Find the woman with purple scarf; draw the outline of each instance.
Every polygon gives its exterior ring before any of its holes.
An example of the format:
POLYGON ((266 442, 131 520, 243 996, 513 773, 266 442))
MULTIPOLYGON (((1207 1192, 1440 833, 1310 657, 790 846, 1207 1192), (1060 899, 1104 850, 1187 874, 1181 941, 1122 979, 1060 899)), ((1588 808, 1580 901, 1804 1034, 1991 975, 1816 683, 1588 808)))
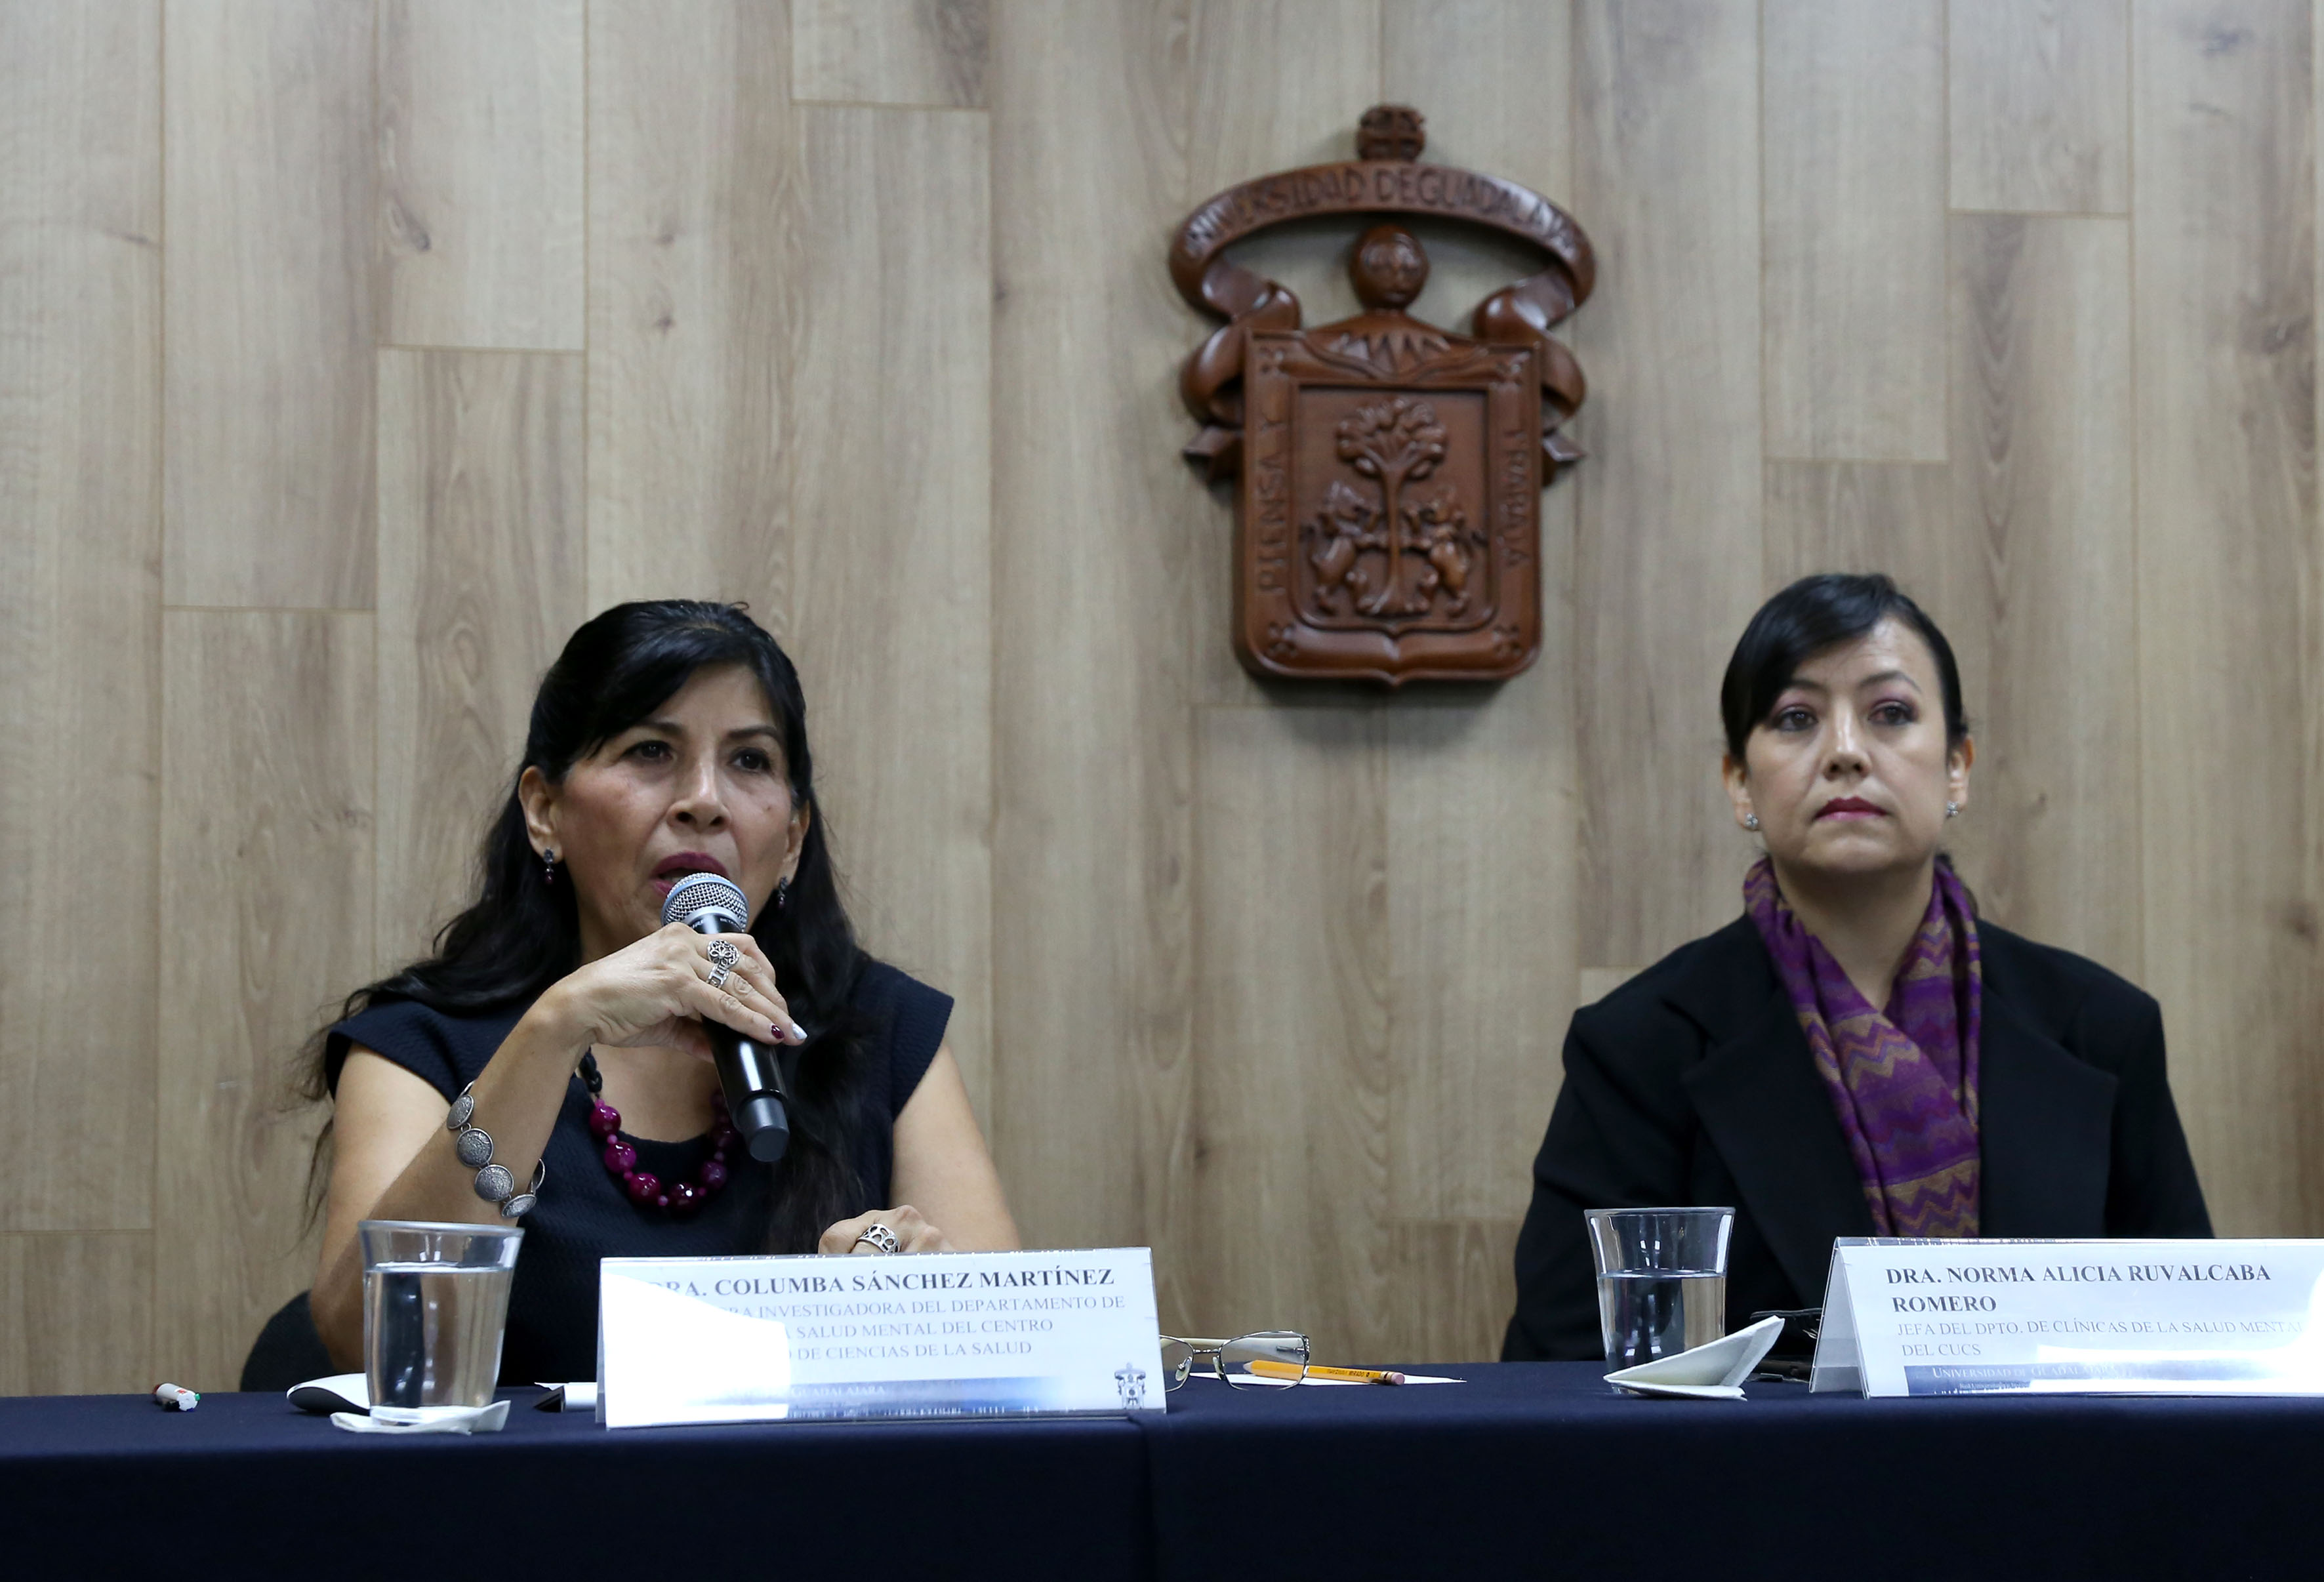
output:
POLYGON ((1939 846, 1948 823, 1967 810, 1974 753, 1951 648, 1933 622, 1886 576, 1824 575, 1794 582, 1757 612, 1736 648, 1721 688, 1725 782, 1738 824, 1766 847, 1742 883, 1743 915, 1720 932, 1684 946, 1574 1016, 1564 1047, 1565 1081, 1535 1167, 1535 1193, 1517 1249, 1517 1307, 1505 1338, 1505 1358, 1597 1357, 1602 1347, 1583 1210, 1602 1206, 1733 1205, 1728 1297, 1730 1330, 1757 1311, 1819 1305, 1835 1237, 2209 1237, 2209 1217, 2167 1084, 2161 1012, 2153 999, 2101 966, 1984 921, 1939 846))

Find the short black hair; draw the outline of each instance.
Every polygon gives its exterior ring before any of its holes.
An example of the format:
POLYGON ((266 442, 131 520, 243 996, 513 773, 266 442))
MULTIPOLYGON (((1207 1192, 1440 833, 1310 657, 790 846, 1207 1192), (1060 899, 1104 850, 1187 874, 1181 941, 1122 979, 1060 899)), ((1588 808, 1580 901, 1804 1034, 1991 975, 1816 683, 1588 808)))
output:
POLYGON ((1751 731, 1766 722, 1784 690, 1796 678, 1799 667, 1817 653, 1868 635, 1883 619, 1895 618, 1917 631, 1930 648, 1939 671, 1949 746, 1958 748, 1969 735, 1957 665, 1951 647, 1933 621, 1886 575, 1827 574, 1801 577, 1768 600, 1755 614, 1737 644, 1721 685, 1720 707, 1729 751, 1740 766, 1751 731))

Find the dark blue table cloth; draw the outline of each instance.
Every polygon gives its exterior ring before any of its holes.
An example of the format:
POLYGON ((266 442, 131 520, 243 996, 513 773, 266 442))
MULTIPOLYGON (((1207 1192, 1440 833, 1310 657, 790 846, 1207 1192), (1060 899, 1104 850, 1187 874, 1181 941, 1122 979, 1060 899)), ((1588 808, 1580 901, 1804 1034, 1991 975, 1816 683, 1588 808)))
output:
POLYGON ((1449 1366, 1466 1384, 1237 1392, 1197 1379, 1157 1419, 601 1430, 586 1415, 532 1412, 524 1392, 501 1435, 395 1438, 346 1434, 270 1396, 211 1395, 190 1415, 125 1396, 0 1400, 0 1571, 26 1577, 193 1575, 595 1579, 712 1577, 1129 1578, 1501 1577, 2295 1577, 2324 1572, 2312 1513, 2324 1462, 2324 1402, 1995 1397, 1874 1403, 1764 1384, 1745 1403, 1652 1402, 1617 1395, 1588 1364, 1449 1366))
POLYGON ((0 1398, 0 1577, 26 1578, 204 1577, 390 1578, 396 1582, 703 1582, 734 1577, 791 1582, 862 1582, 884 1576, 1144 1578, 1153 1575, 1142 1434, 1123 1418, 1013 1422, 738 1426, 604 1430, 587 1414, 533 1412, 539 1391, 514 1391, 508 1423, 499 1434, 386 1436, 348 1433, 270 1394, 208 1393, 192 1413, 166 1412, 143 1397, 0 1398))
POLYGON ((1753 1384, 1745 1403, 1651 1401, 1613 1392, 1593 1364, 1546 1363, 1416 1369, 1466 1376, 1464 1385, 1242 1393, 1193 1380, 1148 1437, 1158 1562, 1166 1577, 1523 1577, 1592 1578, 1834 1577, 1861 1582, 2037 1577, 2279 1578, 2323 1576, 2324 1401, 1984 1397, 1880 1401, 1809 1393, 1804 1384, 1753 1384))

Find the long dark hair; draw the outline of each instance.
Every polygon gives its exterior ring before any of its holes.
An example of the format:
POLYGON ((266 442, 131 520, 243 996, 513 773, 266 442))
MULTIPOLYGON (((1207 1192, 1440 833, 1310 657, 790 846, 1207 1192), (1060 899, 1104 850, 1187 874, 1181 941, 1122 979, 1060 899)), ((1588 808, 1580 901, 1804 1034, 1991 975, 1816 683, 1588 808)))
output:
MULTIPOLYGON (((767 1251, 812 1252, 825 1226, 860 1210, 862 1189, 851 1156, 868 1105, 867 1028, 849 1004, 864 961, 839 895, 824 810, 816 801, 802 691, 793 663, 741 605, 669 600, 618 604, 578 628, 542 679, 532 710, 523 758, 482 845, 477 897, 436 935, 433 954, 348 996, 343 1019, 373 1006, 409 1000, 456 1017, 521 1008, 580 964, 581 937, 572 884, 550 884, 530 843, 516 785, 529 768, 558 783, 578 759, 647 717, 705 668, 738 666, 758 679, 779 731, 791 796, 810 820, 784 907, 764 906, 750 929, 770 960, 795 1017, 814 1032, 798 1053, 790 1146, 776 1170, 767 1251)), ((302 1092, 312 1100, 327 1097, 335 1080, 327 1028, 311 1038, 302 1061, 302 1092)), ((316 1147, 318 1166, 328 1143, 328 1127, 316 1147)))

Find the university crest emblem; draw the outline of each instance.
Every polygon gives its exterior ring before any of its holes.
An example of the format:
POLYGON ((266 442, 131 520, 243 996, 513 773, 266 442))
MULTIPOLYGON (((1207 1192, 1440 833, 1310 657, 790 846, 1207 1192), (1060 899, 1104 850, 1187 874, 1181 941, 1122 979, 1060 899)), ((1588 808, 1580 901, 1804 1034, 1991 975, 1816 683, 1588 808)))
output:
POLYGON ((1499 680, 1523 671, 1540 648, 1538 498, 1559 467, 1582 456, 1558 431, 1585 396, 1579 364, 1547 332, 1590 294, 1594 271, 1588 241, 1570 216, 1540 195, 1508 181, 1421 161, 1421 115, 1406 107, 1377 106, 1362 117, 1357 161, 1261 177, 1211 198, 1183 223, 1170 254, 1174 281, 1189 303, 1227 321, 1186 361, 1180 383, 1202 430, 1185 451, 1213 478, 1237 478, 1235 650, 1247 669, 1265 677, 1499 680), (1282 221, 1333 214, 1432 216, 1489 226, 1541 247, 1549 267, 1487 298, 1464 336, 1409 315, 1430 269, 1420 238, 1394 220, 1374 222, 1356 242, 1349 269, 1362 311, 1351 318, 1305 330, 1296 296, 1223 255, 1228 244, 1282 221))

